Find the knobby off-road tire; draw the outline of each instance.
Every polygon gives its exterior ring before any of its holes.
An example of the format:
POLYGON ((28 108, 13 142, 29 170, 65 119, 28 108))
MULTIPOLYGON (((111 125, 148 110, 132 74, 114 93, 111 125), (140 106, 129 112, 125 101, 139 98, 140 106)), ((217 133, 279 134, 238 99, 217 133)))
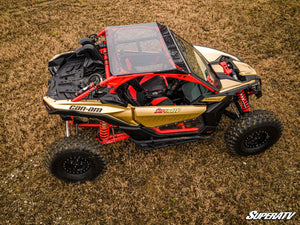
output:
POLYGON ((269 111, 263 110, 259 110, 248 113, 242 116, 238 119, 230 126, 225 134, 225 139, 227 146, 232 152, 236 154, 245 156, 258 154, 263 152, 267 149, 271 147, 279 139, 282 134, 282 127, 281 123, 278 118, 275 114, 269 111))
POLYGON ((56 177, 62 180, 67 182, 71 182, 86 181, 95 179, 103 170, 105 165, 103 158, 100 151, 102 145, 95 140, 82 136, 71 136, 62 138, 52 143, 46 156, 45 164, 50 173, 56 177))

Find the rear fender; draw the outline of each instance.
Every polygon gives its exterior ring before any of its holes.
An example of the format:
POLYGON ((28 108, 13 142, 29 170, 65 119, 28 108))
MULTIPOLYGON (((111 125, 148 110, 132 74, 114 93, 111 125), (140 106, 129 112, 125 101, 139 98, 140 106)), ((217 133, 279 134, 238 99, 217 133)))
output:
POLYGON ((46 96, 43 99, 47 110, 49 114, 60 114, 72 116, 95 117, 100 119, 105 120, 105 118, 109 117, 113 120, 114 119, 121 122, 123 126, 124 125, 134 126, 138 125, 133 119, 132 112, 132 108, 130 105, 126 107, 115 105, 107 104, 103 104, 98 100, 82 100, 77 102, 73 102, 70 100, 56 100, 46 96))

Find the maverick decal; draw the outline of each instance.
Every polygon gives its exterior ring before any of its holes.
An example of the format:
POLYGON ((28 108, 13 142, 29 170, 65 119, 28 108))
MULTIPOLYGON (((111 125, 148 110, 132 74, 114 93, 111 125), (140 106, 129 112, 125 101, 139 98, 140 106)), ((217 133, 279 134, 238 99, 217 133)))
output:
POLYGON ((91 107, 87 106, 77 106, 73 105, 68 109, 73 110, 85 112, 98 113, 100 113, 102 110, 102 108, 91 107))
POLYGON ((158 108, 154 113, 176 113, 180 112, 180 108, 165 109, 158 108))

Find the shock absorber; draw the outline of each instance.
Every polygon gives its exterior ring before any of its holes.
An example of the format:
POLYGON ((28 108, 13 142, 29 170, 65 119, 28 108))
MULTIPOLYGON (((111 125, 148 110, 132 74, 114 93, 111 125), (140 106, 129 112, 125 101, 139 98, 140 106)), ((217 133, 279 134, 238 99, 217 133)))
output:
POLYGON ((244 91, 245 90, 241 90, 237 92, 237 97, 242 110, 244 113, 247 112, 251 111, 250 110, 250 108, 248 100, 244 91))
POLYGON ((107 142, 109 140, 110 132, 110 128, 112 125, 102 120, 100 120, 100 129, 99 127, 100 138, 103 143, 107 142))

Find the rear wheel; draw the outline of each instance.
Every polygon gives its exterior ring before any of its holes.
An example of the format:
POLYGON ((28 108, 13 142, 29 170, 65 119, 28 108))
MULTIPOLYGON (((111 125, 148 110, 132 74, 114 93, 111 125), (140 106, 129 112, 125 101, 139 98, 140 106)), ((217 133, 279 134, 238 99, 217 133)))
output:
POLYGON ((281 123, 278 118, 275 114, 269 111, 261 110, 257 110, 244 115, 237 119, 234 124, 229 127, 225 135, 225 140, 228 148, 233 152, 237 154, 246 156, 258 154, 264 151, 272 146, 280 137, 282 133, 282 127, 281 123))
POLYGON ((102 156, 100 152, 101 144, 96 141, 83 136, 72 136, 68 137, 62 138, 54 142, 50 147, 46 157, 45 163, 47 168, 51 174, 60 179, 69 182, 74 182, 92 180, 96 178, 100 174, 104 168, 104 161, 102 156))

